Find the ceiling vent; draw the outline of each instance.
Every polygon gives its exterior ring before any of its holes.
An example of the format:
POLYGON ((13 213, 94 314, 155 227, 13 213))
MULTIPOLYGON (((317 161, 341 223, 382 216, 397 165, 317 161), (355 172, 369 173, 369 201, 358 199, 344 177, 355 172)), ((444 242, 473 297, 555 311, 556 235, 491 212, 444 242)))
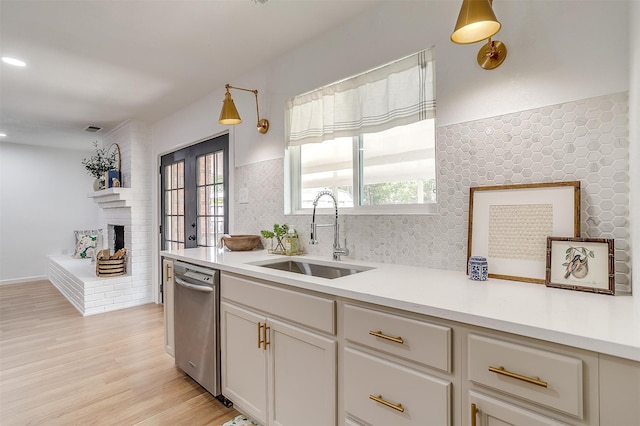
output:
POLYGON ((95 133, 101 131, 102 129, 101 127, 93 126, 89 125, 91 126, 88 126, 83 130, 88 132, 95 133))

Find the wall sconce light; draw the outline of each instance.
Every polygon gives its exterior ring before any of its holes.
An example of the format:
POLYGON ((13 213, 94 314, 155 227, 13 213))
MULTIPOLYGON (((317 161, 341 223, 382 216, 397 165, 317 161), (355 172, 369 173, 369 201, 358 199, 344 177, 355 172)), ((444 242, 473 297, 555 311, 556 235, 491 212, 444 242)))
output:
POLYGON ((497 19, 492 9, 492 0, 463 0, 457 22, 454 31, 451 36, 451 41, 458 44, 466 44, 475 43, 483 40, 487 40, 486 44, 482 46, 477 56, 478 64, 484 69, 491 70, 497 68, 505 59, 507 55, 507 49, 504 43, 490 39, 501 29, 501 24, 497 19))
POLYGON ((266 134, 269 128, 269 123, 267 119, 261 119, 259 114, 258 101, 258 91, 233 86, 226 84, 225 86, 226 90, 225 97, 220 115, 219 124, 234 125, 242 123, 242 119, 240 117, 230 93, 229 89, 236 89, 254 93, 256 102, 256 109, 258 122, 257 123, 257 131, 262 134, 266 134))

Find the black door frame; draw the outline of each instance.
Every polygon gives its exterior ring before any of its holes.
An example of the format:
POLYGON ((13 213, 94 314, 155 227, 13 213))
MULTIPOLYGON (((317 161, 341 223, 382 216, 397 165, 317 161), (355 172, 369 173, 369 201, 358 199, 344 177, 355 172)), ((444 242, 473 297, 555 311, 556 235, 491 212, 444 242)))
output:
POLYGON ((161 156, 160 165, 160 206, 161 210, 160 227, 160 241, 162 250, 166 249, 164 236, 165 206, 164 190, 165 191, 164 167, 182 160, 184 161, 184 192, 185 196, 184 205, 185 213, 184 222, 185 248, 197 247, 197 238, 189 239, 189 235, 197 236, 197 200, 196 159, 201 156, 222 150, 224 166, 223 176, 224 184, 224 232, 228 234, 229 224, 229 143, 229 137, 227 133, 161 156), (187 231, 196 231, 193 235, 187 231))

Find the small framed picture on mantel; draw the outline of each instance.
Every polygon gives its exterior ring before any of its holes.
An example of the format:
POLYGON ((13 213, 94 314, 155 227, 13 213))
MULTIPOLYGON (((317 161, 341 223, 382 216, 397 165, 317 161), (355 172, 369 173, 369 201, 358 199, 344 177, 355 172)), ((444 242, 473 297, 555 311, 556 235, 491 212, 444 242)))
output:
POLYGON ((549 237, 547 241, 546 286, 574 290, 614 295, 615 291, 615 256, 613 239, 577 238, 549 237))

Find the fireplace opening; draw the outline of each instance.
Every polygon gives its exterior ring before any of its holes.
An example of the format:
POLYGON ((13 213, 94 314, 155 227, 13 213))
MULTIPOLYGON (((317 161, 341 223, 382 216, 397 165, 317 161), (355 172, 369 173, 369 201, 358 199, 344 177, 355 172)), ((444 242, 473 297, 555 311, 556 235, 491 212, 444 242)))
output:
POLYGON ((114 239, 114 243, 113 247, 115 252, 125 247, 125 233, 124 226, 118 225, 114 225, 113 227, 114 239))

